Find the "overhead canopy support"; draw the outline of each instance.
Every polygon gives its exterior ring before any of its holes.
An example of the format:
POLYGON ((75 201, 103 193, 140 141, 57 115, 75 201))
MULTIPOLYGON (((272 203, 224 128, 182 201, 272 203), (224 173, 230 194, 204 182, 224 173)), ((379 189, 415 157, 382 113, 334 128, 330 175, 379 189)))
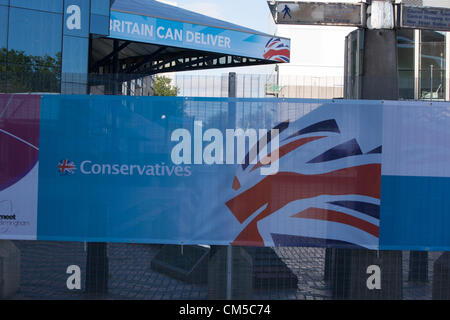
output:
POLYGON ((115 57, 114 56, 114 55, 119 53, 122 49, 126 48, 131 42, 132 41, 126 41, 120 45, 117 49, 113 49, 113 51, 105 57, 98 61, 91 67, 89 68, 90 70, 90 72, 94 72, 96 70, 100 67, 105 65, 110 60, 115 57))
POLYGON ((90 69, 91 79, 95 78, 95 74, 102 75, 118 73, 120 77, 109 77, 121 81, 127 81, 158 73, 169 72, 281 63, 290 62, 290 40, 274 36, 165 4, 152 0, 117 0, 112 4, 110 20, 110 35, 92 38, 90 62, 90 69), (114 47, 114 41, 118 41, 118 46, 114 47), (117 64, 112 63, 115 58, 117 64))

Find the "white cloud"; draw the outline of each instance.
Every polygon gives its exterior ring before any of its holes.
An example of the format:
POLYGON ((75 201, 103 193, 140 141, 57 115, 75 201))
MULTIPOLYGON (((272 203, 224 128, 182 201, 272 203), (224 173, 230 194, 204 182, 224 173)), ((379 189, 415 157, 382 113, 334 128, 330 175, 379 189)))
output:
POLYGON ((222 14, 219 6, 213 3, 208 2, 204 1, 200 1, 198 2, 192 2, 187 6, 181 6, 185 9, 192 11, 212 17, 218 19, 224 20, 224 18, 222 14))
POLYGON ((166 0, 156 0, 156 1, 171 5, 173 6, 177 6, 177 2, 176 1, 166 0))

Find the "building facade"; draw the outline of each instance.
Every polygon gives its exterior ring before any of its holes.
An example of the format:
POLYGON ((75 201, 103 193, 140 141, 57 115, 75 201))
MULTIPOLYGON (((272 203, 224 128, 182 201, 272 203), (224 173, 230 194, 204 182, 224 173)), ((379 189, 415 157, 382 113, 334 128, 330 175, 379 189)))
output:
MULTIPOLYGON (((358 98, 358 81, 363 75, 360 69, 362 44, 361 31, 351 27, 316 26, 294 25, 277 25, 277 35, 291 38, 291 45, 295 54, 289 64, 280 65, 278 69, 279 85, 281 89, 279 97, 306 98, 358 98), (346 51, 351 54, 346 56, 346 51)), ((397 29, 398 76, 399 98, 406 100, 450 100, 450 33, 430 30, 397 29)), ((418 6, 450 7, 450 2, 446 0, 404 0, 395 2, 418 6)))
POLYGON ((147 88, 152 86, 152 75, 159 73, 272 64, 289 61, 290 49, 289 39, 274 39, 273 35, 264 33, 153 0, 0 0, 0 92, 14 93, 27 92, 47 92, 69 94, 108 94, 147 95, 152 93, 147 88), (281 53, 268 48, 268 43, 283 47, 281 53))
POLYGON ((450 33, 427 30, 412 30, 404 29, 398 31, 398 56, 399 78, 399 95, 400 99, 429 100, 450 100, 450 88, 449 84, 450 76, 450 48, 449 44, 450 38, 450 33))
POLYGON ((62 93, 66 92, 82 94, 86 92, 90 35, 108 35, 109 30, 110 0, 0 0, 0 7, 0 91, 9 93, 24 92, 45 92, 62 93))

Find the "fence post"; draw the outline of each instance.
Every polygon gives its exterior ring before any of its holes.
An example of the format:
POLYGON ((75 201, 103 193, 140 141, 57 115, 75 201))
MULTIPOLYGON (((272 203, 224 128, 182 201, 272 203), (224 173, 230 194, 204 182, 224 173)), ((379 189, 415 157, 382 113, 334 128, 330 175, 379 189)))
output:
MULTIPOLYGON (((252 259, 246 251, 242 248, 235 247, 230 245, 226 246, 220 246, 212 245, 208 265, 208 299, 251 299, 253 286, 252 283, 252 259)), ((236 73, 232 72, 228 76, 228 95, 229 99, 228 104, 227 124, 228 128, 236 128, 236 101, 233 99, 237 97, 236 73)))
POLYGON ((107 253, 107 243, 88 243, 87 246, 86 274, 85 284, 86 293, 93 294, 106 294, 108 290, 108 279, 109 273, 107 253))
MULTIPOLYGON (((226 299, 231 301, 232 297, 232 268, 233 260, 232 256, 233 251, 231 245, 228 245, 227 250, 227 279, 226 283, 227 287, 226 294, 226 299)), ((228 76, 228 98, 236 98, 236 88, 237 90, 236 81, 236 73, 230 72, 228 76)), ((233 100, 233 102, 229 102, 228 119, 228 124, 232 129, 235 125, 236 117, 236 104, 233 100)))

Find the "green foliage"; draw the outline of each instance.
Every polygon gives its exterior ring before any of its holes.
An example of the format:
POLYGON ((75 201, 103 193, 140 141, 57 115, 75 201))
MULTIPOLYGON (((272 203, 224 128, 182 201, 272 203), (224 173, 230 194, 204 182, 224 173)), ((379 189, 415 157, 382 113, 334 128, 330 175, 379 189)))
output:
POLYGON ((0 51, 0 92, 16 93, 17 92, 60 92, 61 68, 61 53, 57 53, 56 57, 44 56, 38 56, 26 55, 24 51, 8 50, 3 47, 0 51), (2 62, 8 61, 6 65, 2 62))
POLYGON ((154 82, 154 96, 177 96, 180 90, 178 87, 174 86, 171 85, 171 79, 165 76, 156 76, 154 82))

